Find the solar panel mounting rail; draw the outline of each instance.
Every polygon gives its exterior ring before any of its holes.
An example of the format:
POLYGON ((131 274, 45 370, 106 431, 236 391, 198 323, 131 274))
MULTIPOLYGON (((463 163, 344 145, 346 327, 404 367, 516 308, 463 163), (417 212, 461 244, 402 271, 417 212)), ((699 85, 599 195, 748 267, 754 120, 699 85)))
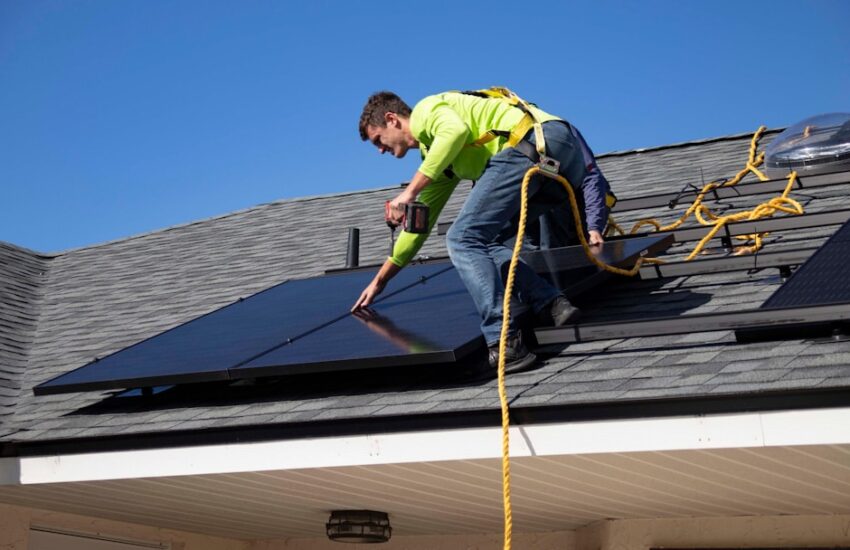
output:
POLYGON ((798 268, 796 272, 758 309, 650 318, 625 322, 583 323, 566 327, 536 329, 535 334, 539 345, 566 344, 593 341, 733 330, 739 342, 778 339, 799 336, 813 337, 842 335, 850 329, 850 276, 847 276, 850 256, 850 222, 847 222, 798 268), (828 287, 828 295, 822 291, 828 287))

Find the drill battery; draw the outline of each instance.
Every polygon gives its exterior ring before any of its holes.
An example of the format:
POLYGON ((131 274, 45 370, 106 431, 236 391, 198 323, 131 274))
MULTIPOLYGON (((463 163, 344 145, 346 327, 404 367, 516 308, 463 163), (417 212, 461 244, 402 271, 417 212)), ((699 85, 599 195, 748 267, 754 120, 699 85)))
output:
MULTIPOLYGON (((401 225, 406 232, 420 234, 428 232, 429 224, 429 208, 426 204, 419 202, 404 204, 404 213, 401 225)), ((391 201, 386 201, 385 206, 385 219, 390 227, 394 228, 395 226, 390 215, 391 201)))

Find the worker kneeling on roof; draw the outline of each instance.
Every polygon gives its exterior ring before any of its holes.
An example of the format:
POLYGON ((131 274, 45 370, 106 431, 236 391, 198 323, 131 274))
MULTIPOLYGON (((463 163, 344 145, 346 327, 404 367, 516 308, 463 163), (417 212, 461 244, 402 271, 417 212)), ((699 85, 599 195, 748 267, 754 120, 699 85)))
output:
MULTIPOLYGON (((481 328, 489 348, 490 365, 497 367, 503 310, 504 278, 512 257, 512 249, 504 243, 516 236, 516 219, 520 209, 522 180, 527 171, 541 161, 533 123, 541 123, 546 163, 582 191, 589 244, 600 245, 608 213, 606 203, 607 181, 603 178, 589 178, 578 135, 568 123, 529 104, 508 101, 506 89, 501 92, 449 92, 425 97, 412 109, 393 92, 378 92, 369 98, 358 123, 362 140, 368 140, 380 151, 402 159, 411 148, 419 148, 423 161, 407 187, 391 201, 387 214, 393 222, 401 224, 405 206, 417 200, 429 206, 429 233, 441 211, 461 179, 477 180, 448 233, 447 244, 450 258, 472 297, 482 319, 481 328)), ((559 327, 577 319, 579 312, 563 295, 521 261, 515 272, 515 296, 541 317, 559 327)), ((402 232, 391 255, 351 309, 369 306, 386 285, 415 255, 429 235, 402 232)), ((560 184, 537 174, 529 184, 529 221, 568 202, 568 196, 560 184)), ((505 361, 508 372, 530 367, 536 358, 522 343, 520 330, 510 325, 505 361)))

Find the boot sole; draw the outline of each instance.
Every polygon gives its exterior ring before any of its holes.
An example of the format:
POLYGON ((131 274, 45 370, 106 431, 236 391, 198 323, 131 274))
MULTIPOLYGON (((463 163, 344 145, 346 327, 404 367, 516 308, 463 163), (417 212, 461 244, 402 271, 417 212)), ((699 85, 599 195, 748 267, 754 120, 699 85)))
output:
POLYGON ((536 354, 529 352, 526 356, 521 359, 511 363, 505 365, 505 374, 511 374, 523 371, 534 365, 537 359, 536 354))

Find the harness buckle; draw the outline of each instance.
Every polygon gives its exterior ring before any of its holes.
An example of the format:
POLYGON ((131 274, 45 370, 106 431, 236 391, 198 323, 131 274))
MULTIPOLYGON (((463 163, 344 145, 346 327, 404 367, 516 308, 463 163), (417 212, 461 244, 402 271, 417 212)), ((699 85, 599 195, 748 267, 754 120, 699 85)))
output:
POLYGON ((543 174, 553 178, 559 174, 560 165, 560 161, 546 156, 540 156, 540 159, 538 163, 538 166, 543 174))

